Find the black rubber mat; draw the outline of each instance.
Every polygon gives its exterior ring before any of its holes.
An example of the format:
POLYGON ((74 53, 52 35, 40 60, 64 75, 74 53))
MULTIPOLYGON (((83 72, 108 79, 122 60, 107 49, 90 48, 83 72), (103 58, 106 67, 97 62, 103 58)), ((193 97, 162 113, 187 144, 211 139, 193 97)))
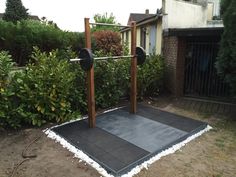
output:
POLYGON ((53 128, 53 131, 63 137, 72 144, 80 149, 96 161, 97 161, 109 171, 113 173, 116 173, 130 164, 149 154, 150 153, 130 143, 99 128, 89 129, 86 120, 81 120, 83 121, 78 121, 73 123, 64 125, 60 127, 53 128))
POLYGON ((169 144, 175 140, 183 137, 188 134, 186 132, 175 128, 144 117, 137 114, 134 115, 122 109, 114 111, 116 113, 112 112, 98 116, 97 115, 97 119, 96 126, 110 133, 131 143, 151 153, 153 153, 161 148, 166 145, 169 144))
MULTIPOLYGON (((154 107, 145 105, 143 104, 138 104, 137 115, 140 115, 146 118, 151 119, 158 122, 168 125, 187 132, 192 132, 202 126, 204 126, 204 128, 207 124, 197 120, 192 119, 182 116, 171 113, 164 111, 158 109, 154 107)), ((122 108, 127 111, 129 111, 129 108, 127 107, 122 108)))
POLYGON ((119 176, 129 171, 134 167, 139 164, 165 149, 185 139, 195 133, 205 128, 207 125, 206 123, 179 116, 144 105, 138 105, 138 110, 137 114, 131 114, 128 112, 129 108, 127 107, 101 114, 97 116, 96 124, 97 128, 91 129, 88 128, 87 120, 78 121, 60 126, 52 129, 54 132, 63 137, 74 146, 81 150, 105 168, 107 171, 115 176, 119 176))

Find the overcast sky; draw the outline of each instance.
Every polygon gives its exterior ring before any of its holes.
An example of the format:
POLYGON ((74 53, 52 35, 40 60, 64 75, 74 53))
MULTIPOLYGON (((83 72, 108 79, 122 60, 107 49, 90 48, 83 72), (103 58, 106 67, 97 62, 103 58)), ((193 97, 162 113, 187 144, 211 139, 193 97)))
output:
MULTIPOLYGON (((92 19, 94 15, 98 13, 103 14, 107 12, 108 14, 112 13, 116 18, 117 22, 122 23, 120 24, 126 25, 128 20, 129 14, 132 13, 144 13, 145 9, 149 9, 150 13, 155 13, 157 9, 161 7, 161 0, 144 0, 146 1, 131 0, 79 0, 22 0, 23 5, 28 8, 31 15, 38 15, 40 18, 44 16, 49 20, 53 20, 61 29, 72 31, 84 31, 84 16, 92 19)), ((4 13, 5 9, 6 0, 0 0, 0 13, 4 13)))

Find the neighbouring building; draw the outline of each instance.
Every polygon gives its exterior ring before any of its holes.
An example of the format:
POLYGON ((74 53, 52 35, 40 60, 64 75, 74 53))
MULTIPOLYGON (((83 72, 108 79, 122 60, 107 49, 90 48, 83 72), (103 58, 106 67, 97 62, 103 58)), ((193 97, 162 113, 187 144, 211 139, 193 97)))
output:
MULTIPOLYGON (((128 22, 129 25, 131 21, 136 21, 137 25, 137 46, 143 47, 146 51, 148 53, 162 54, 164 56, 166 69, 165 76, 165 83, 166 89, 170 91, 175 97, 184 96, 222 100, 230 100, 230 90, 229 85, 223 82, 221 78, 218 77, 215 65, 221 37, 223 30, 223 23, 220 14, 220 0, 162 0, 162 8, 154 14, 149 14, 148 10, 143 14, 137 14, 131 13, 128 22)), ((130 46, 131 38, 131 33, 129 28, 123 28, 121 31, 122 40, 130 46)))
MULTIPOLYGON (((137 33, 136 40, 137 46, 141 46, 145 49, 146 53, 151 53, 160 54, 162 46, 161 47, 162 41, 162 15, 160 11, 159 12, 158 10, 156 14, 149 14, 149 10, 146 10, 144 14, 138 13, 131 13, 128 22, 128 26, 131 22, 132 21, 136 21, 137 29, 137 33)), ((130 28, 124 28, 120 31, 121 33, 122 41, 128 45, 130 50, 131 36, 131 32, 130 28)))
POLYGON ((218 77, 215 66, 221 35, 223 32, 223 24, 220 18, 220 0, 163 0, 163 16, 162 20, 163 36, 163 46, 162 53, 165 59, 166 69, 165 83, 167 89, 174 95, 178 97, 181 96, 187 96, 201 98, 226 100, 230 100, 230 92, 229 85, 223 82, 221 78, 218 77))
POLYGON ((194 28, 215 27, 223 27, 222 19, 221 21, 220 18, 220 0, 162 0, 163 22, 163 28, 164 30, 170 28, 194 28))

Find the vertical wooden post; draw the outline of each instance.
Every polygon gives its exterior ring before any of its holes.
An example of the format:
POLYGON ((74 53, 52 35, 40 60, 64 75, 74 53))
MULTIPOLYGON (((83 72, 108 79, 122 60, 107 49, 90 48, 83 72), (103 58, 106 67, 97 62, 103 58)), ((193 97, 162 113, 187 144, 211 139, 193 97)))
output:
POLYGON ((137 109, 137 97, 136 99, 137 93, 137 57, 134 55, 136 55, 136 22, 132 21, 134 22, 131 22, 131 55, 135 56, 131 58, 131 96, 131 106, 130 113, 131 113, 135 114, 137 109))
MULTIPOLYGON (((89 126, 90 128, 94 128, 96 126, 95 113, 95 102, 94 85, 94 66, 92 66, 92 68, 88 71, 87 72, 87 88, 88 96, 87 94, 88 103, 87 101, 88 110, 88 114, 89 126)), ((91 38, 90 29, 89 18, 86 18, 84 19, 85 23, 85 42, 86 48, 92 49, 91 48, 91 38)))

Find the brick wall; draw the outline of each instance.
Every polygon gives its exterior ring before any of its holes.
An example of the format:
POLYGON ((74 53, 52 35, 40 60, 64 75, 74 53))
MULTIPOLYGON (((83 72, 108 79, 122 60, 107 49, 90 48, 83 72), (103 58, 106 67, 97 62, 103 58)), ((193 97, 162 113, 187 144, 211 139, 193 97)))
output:
POLYGON ((164 36, 163 45, 163 55, 165 59, 166 70, 165 75, 165 86, 167 90, 171 92, 174 96, 178 97, 183 95, 184 79, 184 63, 185 49, 186 43, 184 38, 179 38, 175 36, 164 36))
POLYGON ((175 87, 176 69, 178 44, 178 38, 174 36, 165 36, 163 42, 163 55, 165 59, 165 64, 166 68, 165 73, 165 85, 166 89, 172 93, 175 93, 175 87))
POLYGON ((183 96, 184 92, 184 85, 185 69, 185 63, 186 47, 186 39, 184 38, 178 38, 178 51, 177 55, 176 72, 176 89, 175 96, 180 97, 178 96, 183 96))

